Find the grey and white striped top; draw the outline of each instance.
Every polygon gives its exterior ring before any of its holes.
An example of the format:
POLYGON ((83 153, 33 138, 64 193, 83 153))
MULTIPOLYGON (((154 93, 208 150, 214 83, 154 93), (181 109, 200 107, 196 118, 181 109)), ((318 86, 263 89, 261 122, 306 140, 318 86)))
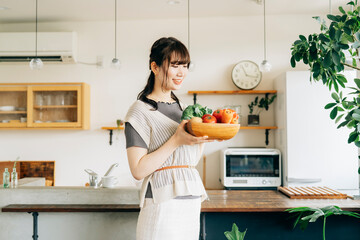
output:
MULTIPOLYGON (((164 170, 152 173, 143 180, 140 196, 140 207, 142 207, 144 200, 149 181, 152 187, 153 199, 156 204, 179 196, 194 195, 201 196, 202 200, 206 199, 207 195, 198 172, 195 168, 177 168, 164 170)), ((148 147, 148 153, 155 151, 165 143, 175 132, 179 123, 169 118, 160 112, 153 109, 153 107, 139 100, 137 100, 130 108, 124 120, 131 124, 145 142, 148 147)), ((168 166, 185 165, 190 165, 194 166, 198 164, 201 154, 199 145, 182 145, 176 149, 160 167, 161 168, 168 166)))

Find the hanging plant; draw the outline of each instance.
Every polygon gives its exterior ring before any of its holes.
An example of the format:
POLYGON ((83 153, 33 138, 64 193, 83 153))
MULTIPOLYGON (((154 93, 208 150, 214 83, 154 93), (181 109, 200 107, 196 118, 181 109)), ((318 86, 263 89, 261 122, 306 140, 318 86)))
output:
POLYGON ((310 81, 321 82, 328 87, 332 97, 334 102, 327 104, 324 108, 330 110, 330 118, 336 121, 334 123, 339 123, 338 128, 346 126, 353 131, 349 134, 348 143, 355 143, 356 147, 360 147, 360 141, 359 137, 360 133, 360 79, 353 79, 357 87, 348 87, 354 91, 344 97, 341 89, 346 87, 348 82, 346 78, 341 72, 347 67, 354 69, 360 70, 357 65, 360 42, 360 21, 358 0, 353 0, 346 4, 352 8, 352 10, 345 11, 343 7, 339 6, 340 15, 336 15, 328 14, 327 17, 330 21, 329 28, 326 24, 325 21, 318 17, 312 17, 320 23, 321 33, 316 33, 310 34, 307 38, 303 35, 299 35, 299 39, 294 42, 291 49, 291 66, 295 69, 296 63, 301 61, 310 67, 310 81))

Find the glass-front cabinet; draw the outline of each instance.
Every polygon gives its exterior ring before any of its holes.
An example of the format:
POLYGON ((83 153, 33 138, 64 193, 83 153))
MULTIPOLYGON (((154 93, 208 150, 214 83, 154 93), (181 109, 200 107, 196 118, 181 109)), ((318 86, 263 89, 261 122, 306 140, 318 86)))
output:
POLYGON ((36 83, 32 84, 27 84, 16 86, 12 84, 0 84, 0 128, 58 128, 62 129, 66 128, 79 129, 89 129, 89 85, 82 83, 36 83))

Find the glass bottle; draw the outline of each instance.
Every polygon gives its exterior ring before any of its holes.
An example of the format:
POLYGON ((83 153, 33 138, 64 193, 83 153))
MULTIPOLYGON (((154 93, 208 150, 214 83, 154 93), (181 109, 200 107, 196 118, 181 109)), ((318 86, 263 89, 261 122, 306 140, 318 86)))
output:
POLYGON ((18 175, 16 171, 16 168, 13 168, 13 172, 11 174, 11 188, 17 188, 18 184, 18 175))
POLYGON ((8 168, 5 168, 5 170, 3 174, 3 187, 5 188, 9 188, 10 182, 10 173, 8 172, 8 168))

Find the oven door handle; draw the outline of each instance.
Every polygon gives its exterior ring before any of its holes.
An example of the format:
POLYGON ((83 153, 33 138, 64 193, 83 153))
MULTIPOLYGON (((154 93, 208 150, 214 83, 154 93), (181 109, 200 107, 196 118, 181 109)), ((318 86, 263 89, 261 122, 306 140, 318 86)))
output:
POLYGON ((293 178, 289 177, 288 179, 288 183, 315 183, 320 182, 323 180, 320 178, 293 178))

